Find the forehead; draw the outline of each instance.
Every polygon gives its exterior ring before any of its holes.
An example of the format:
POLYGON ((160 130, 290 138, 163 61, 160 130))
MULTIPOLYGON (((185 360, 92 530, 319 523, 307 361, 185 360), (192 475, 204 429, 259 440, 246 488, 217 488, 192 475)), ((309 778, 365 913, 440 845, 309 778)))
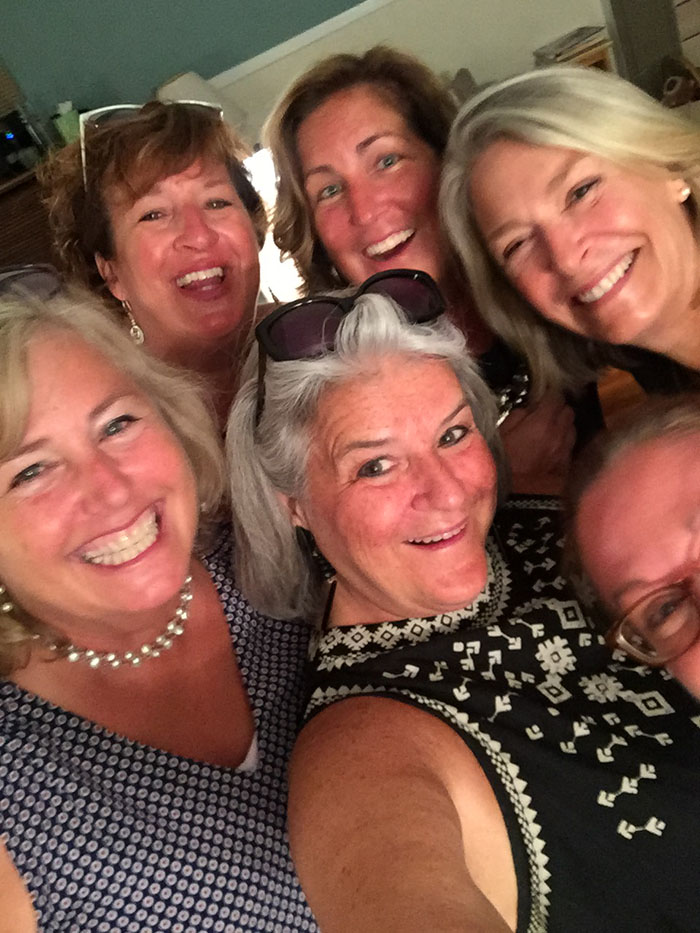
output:
POLYGON ((356 85, 333 93, 315 108, 301 123, 297 132, 297 143, 302 161, 313 157, 313 149, 341 142, 352 145, 357 141, 353 138, 357 135, 391 132, 418 138, 403 116, 387 90, 368 83, 356 85))
POLYGON ((314 436, 324 438, 336 434, 349 434, 378 430, 409 436, 423 424, 440 423, 463 399, 463 390, 450 365, 443 360, 403 354, 392 354, 377 358, 366 365, 358 375, 344 380, 325 390, 320 399, 314 424, 314 436))
POLYGON ((151 173, 123 183, 115 183, 106 189, 105 198, 109 207, 113 209, 127 209, 140 198, 161 193, 176 192, 184 192, 191 189, 199 190, 211 186, 226 185, 233 188, 233 182, 228 168, 223 162, 212 159, 197 159, 183 168, 163 174, 161 170, 157 175, 151 173))
POLYGON ((620 583, 637 567, 639 577, 651 573, 659 554, 672 561, 673 547, 679 535, 685 535, 695 527, 700 531, 700 432, 676 436, 669 436, 638 445, 620 454, 591 485, 582 497, 576 520, 576 531, 584 563, 594 579, 603 572, 620 583))

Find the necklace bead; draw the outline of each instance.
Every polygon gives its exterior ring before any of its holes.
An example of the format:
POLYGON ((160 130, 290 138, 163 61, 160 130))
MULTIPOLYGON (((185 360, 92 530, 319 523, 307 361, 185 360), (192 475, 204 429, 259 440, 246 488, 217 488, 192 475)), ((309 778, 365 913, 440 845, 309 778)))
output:
POLYGON ((164 631, 151 642, 144 643, 137 649, 127 651, 122 654, 114 652, 100 652, 93 649, 80 647, 73 644, 63 645, 52 643, 46 644, 47 650, 63 656, 71 663, 83 661, 94 669, 103 666, 110 666, 116 669, 123 665, 140 666, 143 661, 159 657, 163 651, 170 649, 175 639, 183 634, 189 613, 189 605, 192 599, 191 585, 192 577, 188 574, 180 591, 180 601, 174 616, 168 623, 164 631))

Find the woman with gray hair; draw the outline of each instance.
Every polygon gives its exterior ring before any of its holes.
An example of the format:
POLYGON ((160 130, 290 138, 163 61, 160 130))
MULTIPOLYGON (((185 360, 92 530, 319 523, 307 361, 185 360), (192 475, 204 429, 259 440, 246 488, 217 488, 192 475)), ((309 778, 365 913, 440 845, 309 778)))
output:
POLYGON ((626 367, 650 390, 673 391, 697 382, 700 367, 698 201, 700 194, 700 130, 623 79, 594 69, 558 66, 521 75, 490 87, 466 103, 454 123, 449 140, 441 192, 442 212, 448 232, 469 276, 479 307, 492 329, 527 357, 537 386, 576 386, 591 378, 605 362, 626 367))
POLYGON ((674 683, 616 666, 557 569, 561 539, 556 501, 541 497, 511 497, 494 516, 497 496, 493 404, 465 351, 462 333, 441 315, 444 304, 431 279, 420 271, 396 270, 372 276, 354 293, 303 298, 279 309, 257 326, 258 352, 251 353, 228 427, 238 571, 244 591, 258 608, 284 616, 323 617, 312 654, 306 720, 292 758, 289 815, 292 852, 304 888, 323 931, 534 930, 691 928, 700 906, 692 867, 669 880, 665 867, 680 845, 694 849, 686 864, 696 865, 700 846, 686 829, 700 805, 683 756, 699 746, 689 701, 674 683), (650 739, 644 697, 659 696, 654 733, 661 729, 669 741, 650 739), (617 803, 619 783, 629 775, 638 791, 617 803), (639 781, 640 768, 659 779, 639 781))
POLYGON ((317 929, 294 874, 286 842, 284 761, 291 748, 307 634, 301 626, 281 625, 254 612, 234 589, 229 573, 230 550, 225 529, 198 536, 202 518, 216 513, 223 489, 223 463, 213 417, 190 376, 144 354, 89 296, 71 292, 40 300, 58 289, 47 268, 0 273, 0 288, 15 293, 0 300, 0 910, 0 927, 11 931, 204 930, 212 915, 229 930, 317 929))

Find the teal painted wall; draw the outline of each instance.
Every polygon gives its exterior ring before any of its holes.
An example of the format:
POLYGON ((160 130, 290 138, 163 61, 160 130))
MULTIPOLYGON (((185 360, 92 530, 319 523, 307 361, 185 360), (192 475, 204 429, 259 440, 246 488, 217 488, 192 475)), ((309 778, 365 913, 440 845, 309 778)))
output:
POLYGON ((168 0, 0 0, 0 58, 22 88, 30 104, 41 118, 53 113, 57 102, 71 98, 77 108, 88 109, 113 103, 140 102, 148 98, 159 84, 181 71, 193 70, 207 79, 356 5, 357 0, 168 0))

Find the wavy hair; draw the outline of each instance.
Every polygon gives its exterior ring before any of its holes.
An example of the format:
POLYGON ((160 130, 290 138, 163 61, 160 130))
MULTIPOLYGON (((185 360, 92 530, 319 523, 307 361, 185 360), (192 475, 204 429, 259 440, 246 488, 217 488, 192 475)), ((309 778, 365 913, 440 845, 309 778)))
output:
POLYGON ((600 366, 624 358, 608 345, 576 335, 546 320, 511 284, 483 242, 470 202, 469 179, 474 162, 495 141, 508 138, 539 146, 563 147, 591 153, 627 167, 653 166, 684 177, 692 191, 686 207, 697 238, 700 189, 700 130, 622 78, 596 69, 571 66, 558 66, 530 72, 491 86, 466 103, 453 124, 446 153, 440 199, 442 220, 470 281, 480 311, 489 326, 528 360, 536 392, 548 387, 578 387, 596 376, 600 366))
POLYGON ((412 132, 441 156, 446 146, 449 129, 457 109, 445 86, 428 67, 412 56, 381 44, 361 54, 342 53, 326 57, 297 79, 280 100, 266 122, 263 132, 265 143, 271 150, 279 178, 277 201, 273 221, 273 234, 275 242, 284 255, 292 257, 309 293, 349 285, 334 267, 314 229, 305 189, 297 144, 297 133, 303 121, 333 94, 360 85, 368 85, 386 99, 404 119, 412 132))
POLYGON ((164 178, 183 171, 198 159, 226 165, 236 191, 252 221, 259 245, 263 244, 267 227, 265 208, 242 161, 251 152, 213 108, 194 107, 152 100, 129 116, 110 122, 87 133, 85 139, 85 165, 87 185, 83 181, 83 165, 78 141, 54 152, 38 172, 53 234, 56 256, 66 278, 80 283, 115 303, 94 261, 97 252, 107 259, 114 258, 113 234, 106 198, 107 191, 114 188, 133 202, 164 178))
POLYGON ((378 356, 395 354, 444 360, 455 373, 474 415, 476 425, 488 443, 503 476, 503 461, 497 429, 495 401, 467 352, 463 334, 444 316, 428 324, 410 324, 399 307, 385 295, 363 294, 339 326, 334 350, 312 359, 277 362, 266 360, 265 405, 260 423, 256 426, 258 351, 254 347, 245 365, 241 388, 230 413, 226 441, 229 465, 235 538, 236 580, 253 606, 277 618, 317 618, 322 597, 322 583, 312 574, 301 550, 287 510, 277 493, 298 497, 304 489, 307 462, 319 400, 326 389, 348 379, 373 371, 378 356))
MULTIPOLYGON (((40 301, 21 293, 18 287, 16 294, 0 299, 0 460, 8 459, 21 444, 28 422, 31 399, 27 368, 27 354, 32 341, 51 334, 70 334, 96 350, 109 364, 122 373, 149 399, 181 445, 195 475, 199 498, 209 513, 215 513, 225 493, 224 464, 215 422, 203 388, 188 374, 148 355, 133 343, 117 322, 114 315, 91 294, 75 288, 46 301, 40 301)), ((29 642, 41 626, 17 606, 14 612, 0 614, 0 677, 4 677, 27 660, 29 642)), ((12 580, 2 580, 3 584, 11 596, 12 580)))

